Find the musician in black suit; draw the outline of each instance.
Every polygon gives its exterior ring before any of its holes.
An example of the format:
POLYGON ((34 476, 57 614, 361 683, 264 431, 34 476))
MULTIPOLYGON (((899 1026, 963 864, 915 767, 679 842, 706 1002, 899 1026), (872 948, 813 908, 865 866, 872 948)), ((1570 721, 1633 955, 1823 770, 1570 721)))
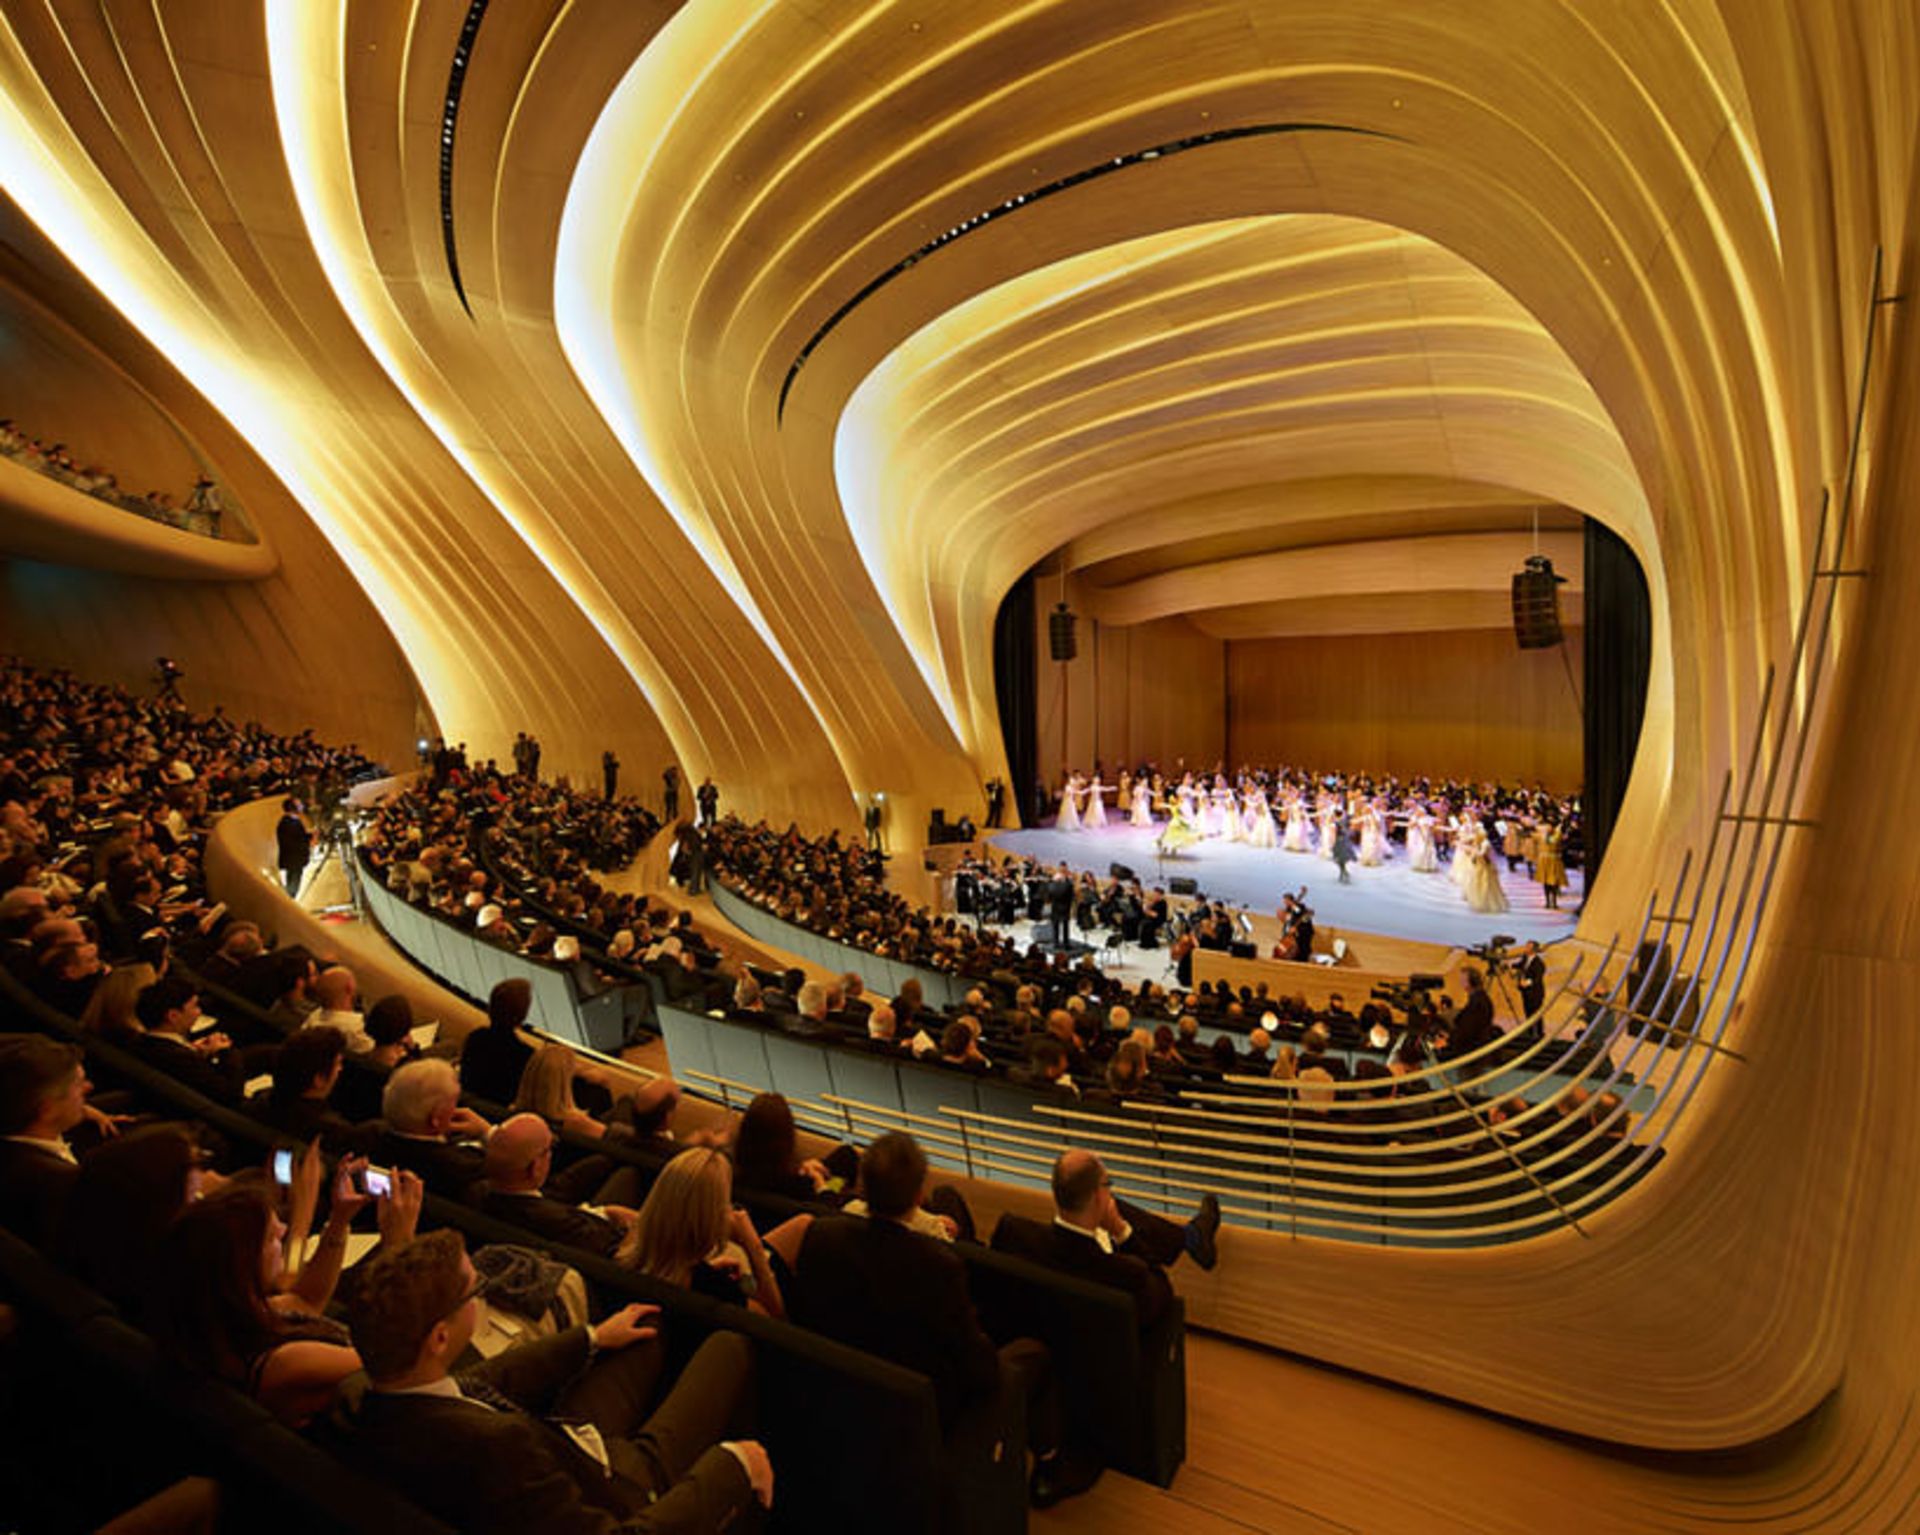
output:
POLYGON ((1076 894, 1074 882, 1063 863, 1046 886, 1047 908, 1051 923, 1053 946, 1064 951, 1069 944, 1069 925, 1076 894))
POLYGON ((449 1371, 475 1330, 480 1283, 457 1232, 441 1230, 370 1258, 351 1307, 352 1336, 372 1386, 337 1426, 345 1459, 393 1485, 435 1516, 472 1535, 540 1530, 612 1535, 752 1529, 773 1499, 773 1473, 763 1447, 742 1435, 754 1395, 751 1344, 739 1334, 718 1332, 705 1341, 664 1400, 649 1414, 663 1366, 652 1306, 630 1305, 596 1325, 517 1345, 457 1379, 449 1371))

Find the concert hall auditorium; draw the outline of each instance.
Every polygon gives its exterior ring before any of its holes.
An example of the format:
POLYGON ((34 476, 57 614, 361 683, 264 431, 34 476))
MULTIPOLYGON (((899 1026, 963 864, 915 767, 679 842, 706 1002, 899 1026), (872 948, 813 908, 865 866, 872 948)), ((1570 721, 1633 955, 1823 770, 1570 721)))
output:
POLYGON ((1920 191, 1920 5, 1887 0, 0 0, 0 1532, 1104 1535, 1920 1531, 1920 846, 1920 666, 1920 191))

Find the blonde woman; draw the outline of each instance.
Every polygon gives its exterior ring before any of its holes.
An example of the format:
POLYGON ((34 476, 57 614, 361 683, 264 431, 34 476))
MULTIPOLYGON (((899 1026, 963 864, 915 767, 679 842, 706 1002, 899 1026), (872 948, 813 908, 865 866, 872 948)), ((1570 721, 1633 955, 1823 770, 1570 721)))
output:
POLYGON ((593 1140, 610 1135, 645 1139, 662 1134, 678 1098, 677 1085, 667 1076, 656 1077, 630 1096, 618 1098, 609 1124, 578 1106, 573 1092, 578 1060, 567 1046, 551 1042, 538 1048, 524 1067, 511 1110, 538 1114, 558 1132, 570 1130, 593 1140))
POLYGON ((776 1229, 764 1242, 745 1212, 732 1207, 732 1167, 725 1155, 710 1148, 695 1148, 678 1154, 662 1169, 616 1255, 621 1263, 643 1274, 778 1318, 785 1316, 781 1290, 767 1249, 770 1242, 796 1250, 811 1216, 800 1216, 776 1229))
POLYGON ((135 1007, 139 994, 157 979, 153 966, 143 963, 114 967, 95 990, 79 1020, 80 1027, 111 1042, 123 1044, 145 1032, 136 1015, 135 1007))

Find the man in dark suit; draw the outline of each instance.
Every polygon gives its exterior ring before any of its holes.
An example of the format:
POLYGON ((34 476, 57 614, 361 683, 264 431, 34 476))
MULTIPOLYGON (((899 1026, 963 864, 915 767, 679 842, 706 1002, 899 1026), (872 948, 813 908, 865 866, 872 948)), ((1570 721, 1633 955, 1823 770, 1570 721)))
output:
POLYGON ((664 1364, 650 1306, 629 1305, 598 1324, 515 1346, 458 1379, 450 1371, 475 1331, 480 1284, 458 1233, 443 1229, 371 1258, 352 1302, 349 1325, 372 1386, 341 1425, 344 1458, 395 1486, 438 1518, 476 1535, 539 1529, 581 1535, 672 1534, 755 1528, 773 1496, 772 1466, 759 1443, 741 1436, 754 1394, 751 1344, 737 1333, 715 1333, 702 1345, 658 1408, 648 1415, 664 1364))
POLYGON ((1449 1058, 1469 1053, 1490 1042, 1497 1034, 1491 998, 1487 992, 1484 974, 1476 968, 1468 967, 1465 972, 1468 994, 1447 1029, 1448 1042, 1444 1055, 1449 1058))
MULTIPOLYGON (((544 1241, 578 1247, 610 1258, 638 1216, 633 1203, 619 1201, 616 1194, 625 1191, 628 1200, 637 1202, 643 1195, 639 1169, 625 1165, 595 1191, 592 1209, 552 1196, 546 1191, 552 1164, 553 1131, 538 1115, 522 1114, 507 1119, 489 1136, 484 1156, 486 1192, 481 1206, 485 1213, 536 1232, 544 1241)), ((596 1156, 577 1165, 591 1178, 605 1169, 592 1165, 607 1160, 596 1156)))
POLYGON ((283 801, 283 812, 276 826, 277 860, 288 894, 297 898, 304 873, 311 856, 312 834, 304 818, 300 801, 290 796, 283 801))
POLYGON ((194 1037, 192 1031, 202 1014, 195 986, 171 973, 153 982, 141 992, 135 1008, 145 1032, 132 1042, 133 1052, 138 1058, 213 1101, 234 1108, 240 1104, 244 1086, 242 1063, 227 1034, 216 1029, 194 1037))
POLYGON ((862 1158, 860 1175, 868 1216, 831 1216, 814 1220, 801 1244, 790 1300, 791 1316, 803 1326, 927 1375, 933 1383, 943 1428, 950 1430, 960 1412, 997 1392, 1003 1364, 1019 1380, 1028 1396, 1029 1445, 1037 1455, 1029 1496, 1042 1508, 1091 1486, 1100 1470, 1060 1455, 1059 1404, 1046 1351, 1031 1338, 998 1349, 982 1327, 967 1289, 965 1266, 948 1244, 913 1231, 905 1224, 920 1205, 927 1180, 926 1157, 909 1134, 890 1131, 874 1140, 862 1158))
POLYGON ((1533 941, 1529 943, 1515 967, 1523 1010, 1528 1019, 1538 1015, 1546 1002, 1546 965, 1539 942, 1533 941))
POLYGON ((696 801, 699 812, 699 825, 710 825, 716 821, 719 792, 710 777, 703 781, 696 792, 696 801))
POLYGON ((1141 1328, 1152 1327, 1167 1310, 1174 1292, 1164 1270, 1184 1253, 1208 1270, 1218 1261, 1215 1240, 1220 1220, 1217 1196, 1205 1195, 1195 1219, 1182 1225, 1115 1199, 1104 1165, 1089 1152, 1065 1152, 1055 1163, 1051 1180, 1057 1216, 1050 1226, 1019 1216, 1003 1216, 992 1235, 993 1248, 1126 1292, 1133 1297, 1141 1328))
POLYGON ((1058 868, 1046 887, 1048 912, 1051 923, 1051 944, 1057 949, 1066 950, 1069 940, 1069 924, 1076 892, 1074 883, 1064 863, 1058 868))
POLYGON ((43 1247, 52 1236, 78 1172, 78 1161, 65 1136, 89 1116, 86 1097, 89 1087, 79 1049, 35 1034, 0 1039, 0 1224, 31 1244, 43 1247))
POLYGON ((670 825, 677 819, 679 807, 679 780, 677 767, 670 764, 662 772, 663 791, 664 821, 670 825))
POLYGON ((382 1115, 387 1125, 375 1152, 382 1163, 407 1167, 418 1174, 431 1192, 453 1199, 465 1199, 472 1185, 484 1175, 484 1152, 465 1138, 484 1139, 493 1129, 477 1113, 459 1105, 460 1081, 452 1064, 442 1058, 426 1057, 397 1066, 388 1080, 382 1097, 382 1115))

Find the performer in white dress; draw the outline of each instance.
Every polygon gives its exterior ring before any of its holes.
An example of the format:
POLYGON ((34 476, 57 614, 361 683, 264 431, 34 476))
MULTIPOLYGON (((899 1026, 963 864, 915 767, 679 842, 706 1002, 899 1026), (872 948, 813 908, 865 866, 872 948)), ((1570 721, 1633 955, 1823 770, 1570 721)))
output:
POLYGON ((1106 823, 1106 813, 1102 794, 1111 786, 1101 783, 1097 776, 1087 787, 1088 800, 1082 818, 1083 830, 1104 830, 1106 823))
POLYGON ((1361 832, 1359 862, 1365 867, 1376 867, 1382 864, 1386 855, 1386 839, 1383 815, 1377 803, 1369 801, 1364 803, 1360 822, 1361 832))
POLYGON ((1311 852, 1312 845, 1304 794, 1294 790, 1286 797, 1286 824, 1282 847, 1287 851, 1301 853, 1311 852))
POLYGON ((1328 860, 1332 860, 1339 826, 1339 812, 1337 803, 1331 795, 1322 795, 1317 814, 1319 835, 1318 856, 1328 860))
POLYGON ((1175 818, 1184 820, 1196 833, 1200 831, 1200 818, 1196 801, 1197 795, 1190 775, 1184 777, 1176 790, 1175 818))
POLYGON ((1452 834, 1452 854, 1448 868, 1448 876, 1464 893, 1468 868, 1468 849, 1474 841, 1479 826, 1470 813, 1451 817, 1452 834))
POLYGON ((1468 905, 1475 911, 1485 913, 1501 913, 1510 909, 1494 863, 1492 845, 1483 831, 1478 831, 1469 841, 1462 854, 1467 864, 1467 871, 1463 886, 1468 905))
POLYGON ((1227 841, 1236 843, 1245 841, 1246 830, 1242 815, 1241 803, 1233 788, 1222 785, 1215 790, 1216 817, 1219 827, 1219 834, 1227 841))
POLYGON ((1437 872, 1439 867, 1434 842, 1435 819, 1424 804, 1416 803, 1409 819, 1407 841, 1410 868, 1415 872, 1426 873, 1437 872))
POLYGON ((1143 776, 1134 781, 1132 792, 1131 811, 1131 822, 1134 827, 1149 829, 1155 824, 1152 812, 1152 792, 1147 778, 1143 776))
POLYGON ((1058 811, 1054 825, 1055 831, 1078 831, 1082 829, 1077 807, 1079 779, 1077 774, 1068 777, 1061 791, 1058 811))
POLYGON ((1277 842, 1275 826, 1265 791, 1256 783, 1247 792, 1244 811, 1245 840, 1252 848, 1273 849, 1277 842))

